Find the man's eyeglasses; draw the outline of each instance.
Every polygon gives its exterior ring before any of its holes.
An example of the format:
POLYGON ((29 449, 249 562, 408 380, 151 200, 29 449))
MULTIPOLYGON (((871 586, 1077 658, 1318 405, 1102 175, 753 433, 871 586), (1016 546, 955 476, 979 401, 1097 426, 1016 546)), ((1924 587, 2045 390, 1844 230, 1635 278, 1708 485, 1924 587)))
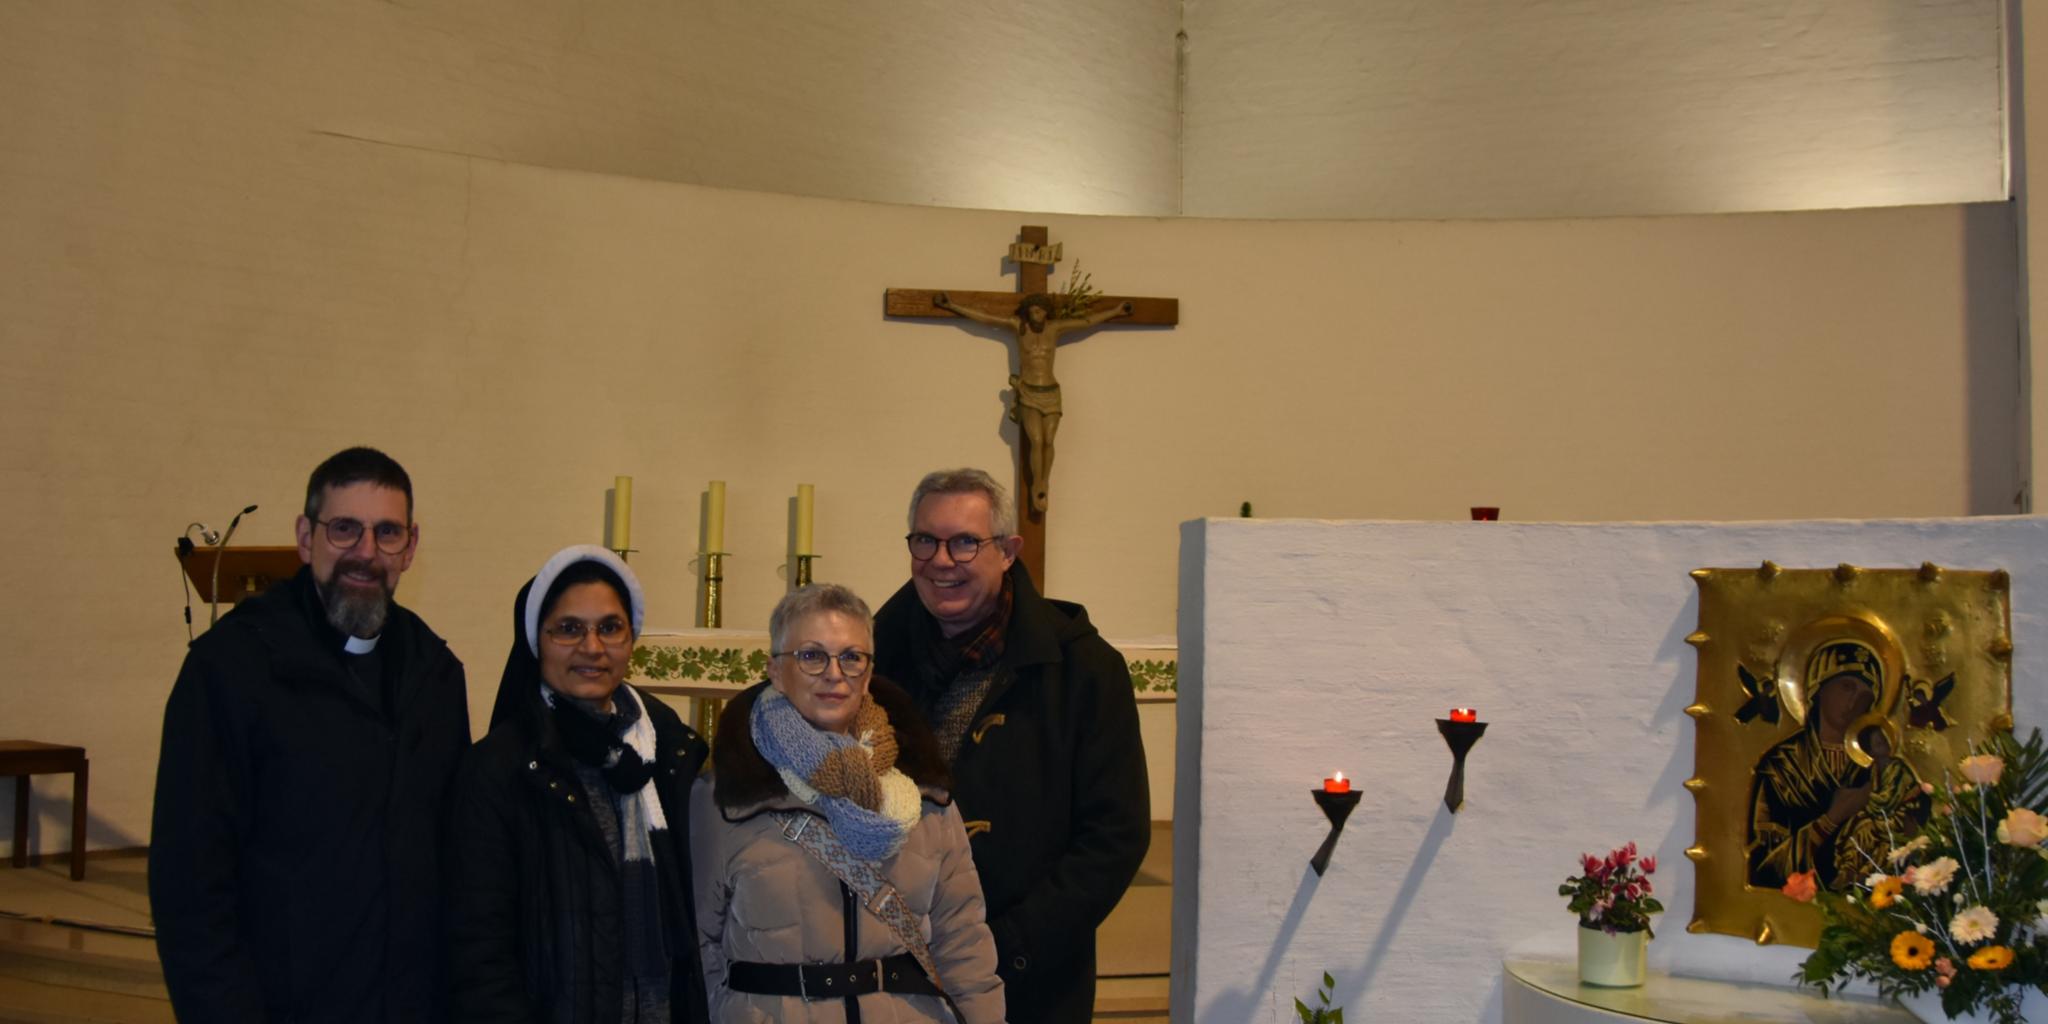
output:
POLYGON ((943 540, 927 533, 913 532, 905 537, 910 552, 916 561, 925 561, 934 558, 942 542, 954 562, 963 563, 972 561, 983 546, 999 542, 997 537, 984 538, 966 534, 957 535, 943 540))
POLYGON ((821 676, 826 673, 828 664, 836 659, 843 676, 849 679, 862 678, 873 666, 872 654, 855 649, 848 649, 835 656, 824 650, 815 648, 805 648, 793 651, 777 652, 771 656, 778 657, 786 656, 794 658, 800 671, 809 676, 821 676))
MULTIPOLYGON (((344 517, 324 521, 315 519, 314 523, 324 528, 330 544, 341 551, 355 548, 363 534, 366 525, 357 519, 344 517)), ((372 530, 375 546, 385 554, 397 554, 404 551, 412 540, 412 527, 408 524, 387 520, 376 523, 372 530)))
POLYGON ((631 638, 630 626, 623 620, 615 616, 605 618, 594 624, 589 624, 579 619, 566 618, 548 625, 542 630, 550 641, 560 646, 571 647, 580 645, 587 634, 594 632, 601 644, 607 647, 619 647, 625 645, 631 638))

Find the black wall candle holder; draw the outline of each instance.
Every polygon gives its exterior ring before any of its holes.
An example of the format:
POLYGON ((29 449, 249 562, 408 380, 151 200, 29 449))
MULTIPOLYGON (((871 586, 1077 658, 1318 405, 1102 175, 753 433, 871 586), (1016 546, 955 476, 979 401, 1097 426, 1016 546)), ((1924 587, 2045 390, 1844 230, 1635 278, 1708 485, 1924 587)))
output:
POLYGON ((1464 801, 1465 760, 1468 752, 1486 730, 1487 722, 1464 722, 1438 718, 1436 722, 1454 757, 1453 768, 1446 786, 1444 801, 1450 812, 1457 813, 1464 801))
POLYGON ((1310 865, 1319 877, 1324 874, 1346 819, 1362 798, 1362 792, 1356 790, 1338 793, 1316 788, 1311 794, 1330 822, 1330 830, 1326 838, 1311 859, 1310 865))

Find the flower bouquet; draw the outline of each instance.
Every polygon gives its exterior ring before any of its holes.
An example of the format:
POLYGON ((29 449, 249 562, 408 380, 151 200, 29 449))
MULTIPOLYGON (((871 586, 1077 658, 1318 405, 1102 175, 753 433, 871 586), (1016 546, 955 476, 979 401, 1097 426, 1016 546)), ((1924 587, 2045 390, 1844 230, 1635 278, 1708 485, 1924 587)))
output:
POLYGON ((1663 912, 1663 905, 1654 895, 1649 876, 1657 870, 1655 856, 1638 858, 1636 843, 1631 842, 1601 858, 1588 854, 1581 855, 1583 874, 1569 877, 1559 888, 1559 895, 1569 898, 1568 909, 1580 916, 1580 979, 1591 984, 1611 986, 1641 985, 1644 979, 1646 942, 1653 936, 1649 915, 1663 912))
POLYGON ((1855 977, 1874 982, 1879 992, 1909 1005, 1939 1001, 1940 1012, 1953 1019, 1978 1012, 2000 1024, 2026 1024, 2028 1008, 2048 1004, 2048 850, 2048 816, 2048 755, 2038 730, 2022 745, 2009 733, 1995 734, 1985 750, 1965 758, 1938 784, 1922 783, 1935 800, 1934 813, 1915 835, 1897 837, 1881 862, 1873 859, 1867 876, 1847 893, 1817 892, 1809 873, 1794 876, 1784 892, 1818 902, 1824 924, 1820 942, 1796 978, 1827 993, 1855 977))

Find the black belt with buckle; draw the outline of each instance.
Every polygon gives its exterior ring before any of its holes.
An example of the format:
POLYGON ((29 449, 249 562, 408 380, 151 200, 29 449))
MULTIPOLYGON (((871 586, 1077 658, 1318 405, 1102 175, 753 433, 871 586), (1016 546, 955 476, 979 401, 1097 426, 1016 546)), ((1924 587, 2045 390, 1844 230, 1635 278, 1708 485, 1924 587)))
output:
POLYGON ((829 964, 774 964, 746 961, 733 961, 728 965, 727 985, 732 991, 766 995, 796 996, 812 1000, 840 998, 880 992, 937 996, 942 992, 926 975, 913 956, 904 953, 877 960, 829 964))

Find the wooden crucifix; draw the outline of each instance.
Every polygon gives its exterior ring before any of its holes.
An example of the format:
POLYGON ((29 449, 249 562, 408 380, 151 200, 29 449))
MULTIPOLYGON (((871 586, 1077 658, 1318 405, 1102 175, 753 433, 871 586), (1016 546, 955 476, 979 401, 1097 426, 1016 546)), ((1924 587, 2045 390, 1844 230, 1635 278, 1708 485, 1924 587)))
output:
POLYGON ((1018 268, 1019 292, 947 291, 916 289, 886 289, 884 316, 915 318, 960 318, 1013 332, 1017 343, 1017 372, 1010 377, 1012 395, 1009 416, 1019 427, 1014 490, 1023 561, 1040 589, 1046 587, 1044 560, 1054 442, 1061 419, 1060 386, 1052 371, 1058 345, 1109 321, 1119 325, 1177 325, 1178 299, 1097 295, 1082 288, 1055 295, 1048 288, 1048 271, 1061 257, 1061 246, 1049 244, 1045 226, 1023 226, 1008 255, 1018 268))

